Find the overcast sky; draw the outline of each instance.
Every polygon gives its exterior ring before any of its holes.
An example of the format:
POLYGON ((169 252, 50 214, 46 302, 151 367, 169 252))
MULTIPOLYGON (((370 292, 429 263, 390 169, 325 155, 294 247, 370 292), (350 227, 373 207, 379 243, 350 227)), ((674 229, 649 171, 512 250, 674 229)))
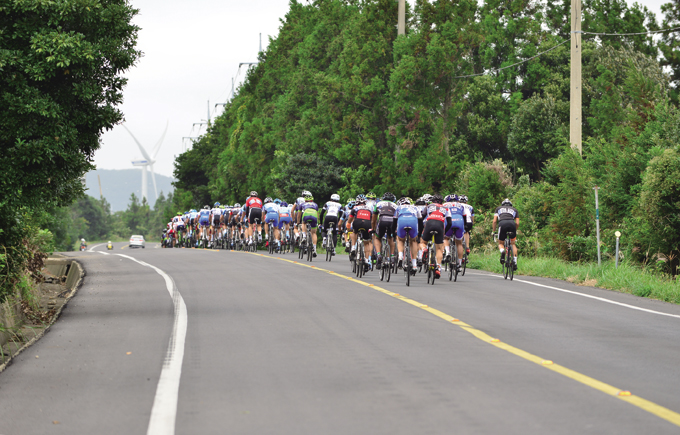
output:
MULTIPOLYGON (((222 110, 214 104, 226 102, 231 92, 231 78, 237 75, 239 62, 256 62, 261 32, 263 50, 268 44, 268 38, 277 36, 281 20, 288 11, 288 0, 194 0, 190 2, 183 0, 132 0, 132 5, 141 11, 134 21, 140 28, 138 47, 145 54, 126 75, 129 81, 124 93, 124 102, 121 107, 125 117, 125 124, 149 152, 159 140, 168 122, 168 129, 154 168, 156 173, 172 176, 174 157, 183 151, 183 137, 205 133, 204 125, 192 127, 193 123, 203 122, 208 116, 208 99, 212 118, 222 110)), ((132 169, 131 160, 141 158, 141 153, 128 133, 119 125, 102 136, 102 145, 95 155, 95 163, 99 169, 132 169)), ((670 0, 642 0, 638 2, 655 12, 660 23, 660 5, 670 0)), ((242 81, 245 71, 243 66, 237 80, 242 81)))

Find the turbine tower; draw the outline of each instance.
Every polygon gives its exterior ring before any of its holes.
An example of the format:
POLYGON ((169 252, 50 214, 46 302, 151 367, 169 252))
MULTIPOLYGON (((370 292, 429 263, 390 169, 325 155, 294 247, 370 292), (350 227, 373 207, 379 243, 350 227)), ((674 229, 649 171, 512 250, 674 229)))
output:
POLYGON ((141 144, 132 133, 124 124, 122 125, 131 136, 141 151, 143 159, 139 160, 133 160, 132 162, 133 166, 141 167, 142 173, 142 198, 146 198, 148 204, 149 203, 148 192, 148 170, 150 170, 154 189, 155 197, 157 199, 158 195, 153 165, 156 161, 155 159, 159 151, 168 128, 169 120, 161 137, 152 150, 152 157, 148 154, 141 144))

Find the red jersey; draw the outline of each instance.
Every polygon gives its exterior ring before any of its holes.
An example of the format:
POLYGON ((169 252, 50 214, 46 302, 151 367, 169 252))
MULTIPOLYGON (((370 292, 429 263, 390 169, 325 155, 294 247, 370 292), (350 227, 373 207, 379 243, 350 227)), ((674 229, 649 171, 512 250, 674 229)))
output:
POLYGON ((246 202, 246 207, 249 208, 261 209, 263 205, 262 200, 256 197, 250 197, 246 202))
POLYGON ((433 204, 428 205, 427 210, 427 214, 426 221, 430 219, 444 222, 447 216, 448 212, 447 208, 439 204, 431 203, 433 204))

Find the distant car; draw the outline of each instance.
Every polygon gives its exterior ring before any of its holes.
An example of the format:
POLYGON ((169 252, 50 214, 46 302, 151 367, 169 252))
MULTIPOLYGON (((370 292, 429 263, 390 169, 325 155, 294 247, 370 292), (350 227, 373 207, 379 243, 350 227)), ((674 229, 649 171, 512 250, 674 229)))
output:
POLYGON ((145 248, 145 241, 143 236, 141 235, 134 235, 130 237, 129 246, 130 248, 137 247, 145 248))

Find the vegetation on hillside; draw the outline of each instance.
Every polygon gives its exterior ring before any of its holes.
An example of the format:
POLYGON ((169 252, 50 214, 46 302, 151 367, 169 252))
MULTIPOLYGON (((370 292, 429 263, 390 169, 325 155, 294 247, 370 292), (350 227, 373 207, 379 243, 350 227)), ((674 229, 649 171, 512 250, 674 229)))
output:
MULTIPOLYGON (((276 38, 272 39, 234 98, 192 149, 177 157, 175 203, 181 210, 214 202, 242 202, 250 190, 293 200, 304 186, 322 201, 338 191, 344 199, 370 190, 414 197, 433 191, 467 193, 481 223, 489 220, 494 206, 504 197, 511 197, 521 212, 522 255, 557 255, 568 261, 592 260, 596 254, 593 186, 599 186, 603 249, 610 256, 616 229, 622 231, 626 256, 675 275, 680 255, 680 206, 677 179, 680 116, 677 105, 680 64, 676 31, 655 39, 649 35, 583 37, 583 156, 569 147, 570 48, 570 7, 570 1, 496 0, 418 0, 414 8, 407 8, 407 35, 396 36, 397 2, 390 0, 319 0, 307 2, 293 1, 276 38)), ((585 0, 582 29, 589 32, 636 33, 660 29, 655 16, 639 4, 629 6, 625 0, 585 0)), ((665 5, 661 27, 670 28, 680 25, 680 0, 665 5)))

